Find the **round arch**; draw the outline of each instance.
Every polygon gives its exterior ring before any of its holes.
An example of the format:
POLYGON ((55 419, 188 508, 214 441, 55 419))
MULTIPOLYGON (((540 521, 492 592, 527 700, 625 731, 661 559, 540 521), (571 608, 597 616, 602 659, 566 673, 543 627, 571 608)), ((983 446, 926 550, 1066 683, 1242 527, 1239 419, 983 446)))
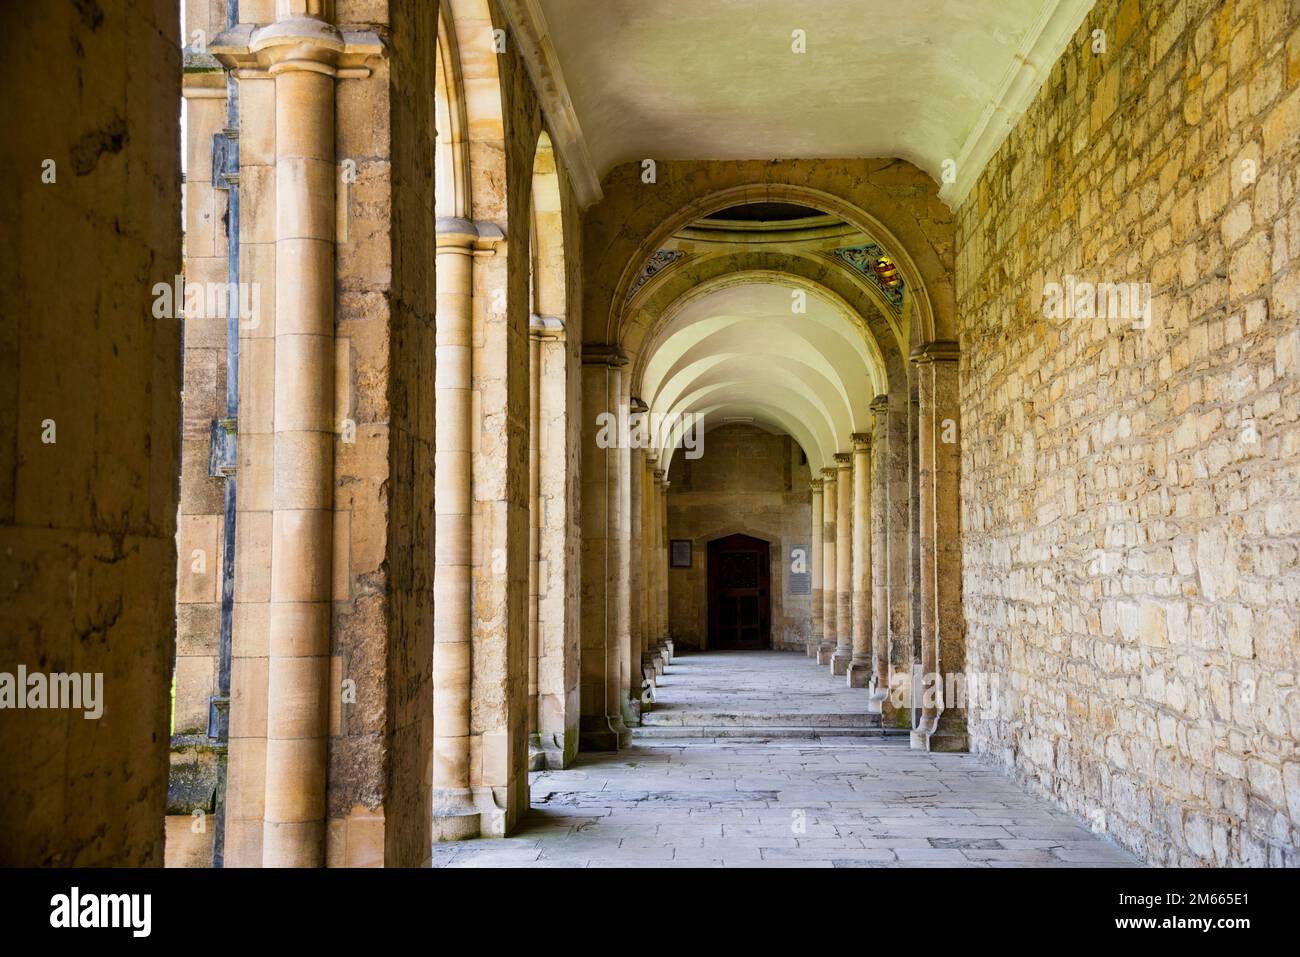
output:
POLYGON ((530 307, 533 314, 563 324, 567 307, 566 268, 561 192, 555 154, 549 134, 543 129, 539 135, 535 151, 531 186, 530 277, 531 282, 530 307))
POLYGON ((440 9, 439 43, 448 58, 447 93, 450 113, 464 118, 460 142, 453 144, 460 155, 462 172, 456 184, 463 194, 457 200, 458 218, 479 222, 491 221, 503 226, 507 220, 505 122, 501 80, 495 43, 498 35, 489 0, 443 0, 440 9))
POLYGON ((614 290, 605 329, 605 341, 614 342, 620 340, 629 291, 644 263, 671 236, 690 223, 725 208, 748 203, 786 202, 810 207, 838 217, 879 242, 893 258, 909 288, 912 299, 913 328, 910 332, 911 345, 940 338, 955 338, 953 320, 947 301, 951 296, 950 281, 932 244, 917 227, 911 243, 905 242, 876 215, 841 197, 825 191, 795 184, 764 183, 736 186, 716 191, 689 202, 661 221, 639 244, 635 253, 624 265, 614 290), (942 311, 936 315, 930 287, 942 288, 947 293, 941 301, 942 311))
POLYGON ((704 428, 726 414, 756 414, 796 438, 816 468, 824 467, 853 433, 871 429, 871 401, 890 387, 884 357, 864 321, 841 296, 806 278, 779 271, 753 270, 721 274, 681 294, 668 306, 635 349, 630 391, 645 401, 652 415, 652 442, 668 464, 687 428, 704 428), (802 290, 809 308, 790 323, 791 293, 802 290))
POLYGON ((471 190, 468 145, 468 125, 460 63, 460 53, 455 32, 440 9, 435 50, 435 211, 438 219, 466 219, 470 216, 469 199, 471 190))

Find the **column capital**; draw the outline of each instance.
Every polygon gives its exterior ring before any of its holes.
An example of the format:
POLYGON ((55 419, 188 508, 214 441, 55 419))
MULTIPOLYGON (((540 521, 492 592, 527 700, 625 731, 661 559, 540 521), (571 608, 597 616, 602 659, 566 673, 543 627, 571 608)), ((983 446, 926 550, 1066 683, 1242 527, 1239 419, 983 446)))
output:
POLYGON ((563 318, 554 316, 544 316, 532 314, 530 318, 529 330, 531 339, 547 341, 562 341, 565 336, 565 331, 563 318))
POLYGON ((957 362, 960 356, 960 344, 955 340, 934 340, 919 346, 910 353, 910 360, 915 363, 944 362, 957 362))
POLYGON ((816 494, 822 492, 824 483, 822 478, 815 478, 810 481, 810 491, 816 494))
POLYGON ((658 483, 666 485, 664 481, 665 471, 657 467, 652 470, 653 479, 658 483))
POLYGON ((869 409, 873 414, 878 416, 887 413, 889 404, 887 396, 882 394, 875 397, 869 405, 869 409))
POLYGON ((625 353, 616 345, 603 343, 583 343, 581 357, 583 365, 602 365, 613 368, 618 368, 628 364, 629 360, 625 353))
POLYGON ((208 52, 238 77, 272 76, 298 70, 322 73, 340 79, 365 78, 371 75, 370 60, 384 55, 384 43, 373 30, 341 30, 320 17, 297 15, 265 24, 241 23, 213 38, 208 45, 208 52))
POLYGON ((832 482, 836 481, 838 473, 838 469, 834 467, 824 467, 821 471, 824 481, 828 482, 832 482))
POLYGON ((835 462, 837 463, 838 469, 842 470, 850 468, 852 457, 851 453, 836 452, 833 457, 835 462))
POLYGON ((872 435, 869 433, 853 433, 851 437, 854 452, 865 452, 870 450, 872 442, 872 435))
POLYGON ((491 256, 505 239, 504 232, 493 222, 476 222, 462 218, 443 217, 436 221, 436 247, 438 251, 459 251, 468 254, 491 256))

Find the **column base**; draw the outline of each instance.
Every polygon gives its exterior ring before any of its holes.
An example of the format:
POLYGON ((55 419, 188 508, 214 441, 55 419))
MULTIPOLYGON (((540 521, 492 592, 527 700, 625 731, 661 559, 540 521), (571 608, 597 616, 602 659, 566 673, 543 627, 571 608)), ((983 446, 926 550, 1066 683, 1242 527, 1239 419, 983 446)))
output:
POLYGON ((663 640, 663 645, 665 652, 665 664, 671 663, 675 653, 673 640, 670 637, 663 640))
POLYGON ((833 676, 845 676, 847 675, 852 656, 851 650, 841 646, 836 649, 833 653, 830 662, 833 676))
POLYGON ((625 722, 622 714, 610 716, 610 726, 617 736, 617 744, 619 749, 625 748, 630 745, 632 736, 631 731, 625 722))
POLYGON ((529 772, 545 770, 548 764, 547 756, 536 734, 529 737, 528 748, 527 768, 529 772))
POLYGON ((582 719, 579 734, 579 750, 585 752, 614 752, 630 744, 631 733, 624 723, 621 716, 611 716, 601 715, 582 719))
POLYGON ((816 659, 820 642, 820 638, 809 638, 806 643, 805 650, 806 656, 810 658, 816 659))
POLYGON ((871 688, 873 672, 872 662, 854 659, 849 662, 847 669, 847 685, 852 688, 871 688))
POLYGON ((910 737, 910 745, 912 749, 943 753, 963 753, 969 751, 969 738, 964 718, 947 711, 935 718, 928 719, 923 718, 920 726, 912 730, 910 737))
POLYGON ((641 723, 641 705, 639 691, 637 696, 624 701, 622 718, 624 725, 628 728, 639 726, 641 723))
POLYGON ((652 659, 642 664, 641 673, 640 708, 641 713, 652 710, 655 700, 656 676, 652 659))
POLYGON ((817 664, 823 666, 830 665, 832 658, 836 649, 836 644, 824 642, 818 646, 817 659, 817 664))
POLYGON ((478 838, 482 832, 482 815, 470 790, 457 790, 435 789, 433 794, 432 839, 434 843, 444 843, 478 838))
MULTIPOLYGON (((536 735, 536 747, 545 759, 541 768, 535 769, 530 766, 529 770, 560 770, 568 766, 577 751, 576 738, 572 737, 570 732, 543 732, 536 735)), ((534 745, 530 741, 530 765, 534 745)))

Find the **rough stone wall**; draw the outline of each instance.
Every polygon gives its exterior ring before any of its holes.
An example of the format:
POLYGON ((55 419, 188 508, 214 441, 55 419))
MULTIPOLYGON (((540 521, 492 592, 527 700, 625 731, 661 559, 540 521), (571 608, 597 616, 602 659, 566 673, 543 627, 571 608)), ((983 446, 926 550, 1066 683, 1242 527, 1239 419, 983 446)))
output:
POLYGON ((175 630, 177 477, 180 460, 180 323, 153 315, 153 286, 180 273, 179 16, 173 0, 133 3, 101 0, 77 4, 6 4, 0 14, 4 90, 22 92, 2 99, 0 161, 8 186, 0 195, 6 254, 0 261, 0 400, 0 576, 7 594, 0 606, 0 671, 103 673, 103 715, 96 720, 70 710, 6 710, 0 721, 0 863, 11 865, 162 865, 169 700, 175 630), (54 182, 41 181, 46 159, 54 161, 54 182))
POLYGON ((435 390, 435 324, 434 111, 433 63, 439 6, 426 0, 390 0, 389 72, 391 229, 388 238, 392 260, 388 366, 389 456, 387 684, 385 865, 410 866, 425 862, 431 846, 432 717, 433 583, 435 390))
POLYGON ((669 627, 675 642, 702 649, 708 645, 707 549, 709 541, 739 532, 763 539, 776 546, 771 562, 771 648, 803 651, 811 624, 810 595, 790 595, 787 557, 793 545, 811 545, 811 475, 799 446, 789 435, 776 435, 750 425, 730 424, 706 432, 701 459, 688 460, 679 449, 670 466, 667 514, 670 539, 692 539, 692 567, 668 569, 669 627))
POLYGON ((1295 684, 1300 635, 1300 208, 1300 7, 1290 0, 1228 3, 1104 1, 1097 5, 960 211, 957 278, 962 351, 964 596, 970 671, 1005 676, 1009 714, 974 714, 972 744, 1154 864, 1296 865, 1300 838, 1300 691, 1295 684), (1069 276, 1081 282, 1150 282, 1155 295, 1150 320, 1044 317, 1044 285, 1069 276), (1106 51, 1093 53, 1092 30, 1104 30, 1106 51))
MULTIPOLYGON (((498 204, 475 208, 475 219, 494 221, 507 237, 492 258, 475 262, 475 292, 487 308, 475 310, 474 386, 480 415, 474 461, 475 549, 477 557, 471 704, 471 779, 476 787, 491 788, 508 833, 528 806, 528 690, 529 396, 530 238, 532 173, 542 121, 539 104, 516 44, 509 41, 497 60, 504 122, 504 182, 498 204)), ((493 3, 494 26, 507 27, 493 3)))

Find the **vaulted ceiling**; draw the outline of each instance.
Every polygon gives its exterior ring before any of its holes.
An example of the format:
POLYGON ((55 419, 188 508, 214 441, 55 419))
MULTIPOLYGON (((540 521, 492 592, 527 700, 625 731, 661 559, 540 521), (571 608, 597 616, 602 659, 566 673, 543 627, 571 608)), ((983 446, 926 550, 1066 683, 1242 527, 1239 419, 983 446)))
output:
MULTIPOLYGON (((829 467, 833 453, 847 450, 850 434, 871 430, 870 401, 887 388, 880 351, 848 305, 816 287, 800 285, 806 296, 800 312, 792 312, 793 285, 770 276, 738 276, 727 282, 706 286, 674 307, 650 349, 639 384, 641 396, 667 431, 690 416, 702 417, 705 430, 737 417, 792 436, 801 444, 813 468, 829 467)), ((671 461, 676 434, 655 436, 671 461)))
POLYGON ((848 157, 895 157, 909 160, 942 183, 945 160, 954 160, 956 180, 943 184, 942 197, 958 203, 1029 101, 1095 0, 818 0, 814 3, 763 0, 503 0, 555 128, 557 146, 577 173, 585 203, 599 196, 599 180, 616 164, 641 159, 762 159, 848 157), (796 31, 803 31, 804 52, 795 52, 796 31))

